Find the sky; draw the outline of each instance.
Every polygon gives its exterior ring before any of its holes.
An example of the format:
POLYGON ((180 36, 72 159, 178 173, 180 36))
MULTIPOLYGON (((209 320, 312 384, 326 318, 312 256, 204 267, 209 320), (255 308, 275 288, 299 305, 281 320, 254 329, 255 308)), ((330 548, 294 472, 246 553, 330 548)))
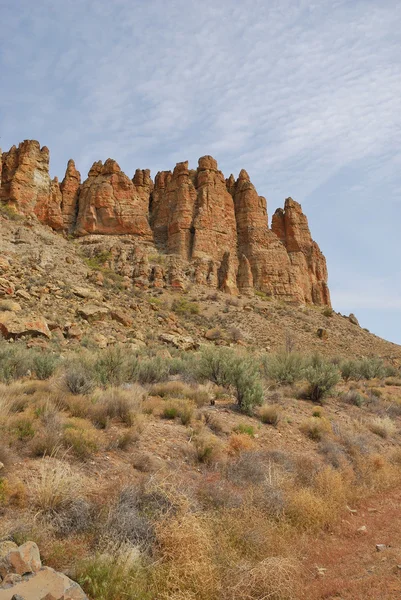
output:
POLYGON ((333 308, 344 314, 355 313, 364 328, 401 345, 401 0, 175 0, 0 0, 0 146, 4 151, 25 139, 35 139, 50 148, 52 176, 63 177, 68 159, 73 158, 84 177, 94 161, 113 157, 130 177, 137 168, 150 168, 153 175, 186 159, 194 169, 200 156, 212 154, 226 176, 246 168, 259 193, 268 199, 269 216, 290 196, 299 201, 308 217, 312 233, 327 258, 333 308))

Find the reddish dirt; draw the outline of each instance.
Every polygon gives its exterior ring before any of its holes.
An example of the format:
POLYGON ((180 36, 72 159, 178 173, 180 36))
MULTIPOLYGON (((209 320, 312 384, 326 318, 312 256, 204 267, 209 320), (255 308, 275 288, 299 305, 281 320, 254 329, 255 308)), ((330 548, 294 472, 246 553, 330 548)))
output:
POLYGON ((356 513, 349 512, 332 532, 317 537, 314 541, 309 539, 310 548, 305 560, 303 600, 396 600, 401 598, 401 487, 381 495, 368 499, 358 507, 356 513), (375 544, 384 544, 387 548, 378 552, 375 544), (367 531, 358 531, 358 529, 365 526, 367 531))

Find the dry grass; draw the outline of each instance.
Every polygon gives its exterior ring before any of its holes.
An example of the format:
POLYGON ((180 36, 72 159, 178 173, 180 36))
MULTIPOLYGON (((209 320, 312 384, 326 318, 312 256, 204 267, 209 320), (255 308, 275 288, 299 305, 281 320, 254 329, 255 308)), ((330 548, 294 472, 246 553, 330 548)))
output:
POLYGON ((96 426, 103 428, 107 426, 109 420, 118 419, 128 426, 132 426, 134 422, 136 414, 141 411, 143 401, 146 395, 145 391, 140 385, 136 385, 127 390, 111 387, 95 396, 89 412, 89 417, 96 426))
POLYGON ((60 511, 76 498, 83 489, 83 476, 77 471, 72 469, 70 465, 64 460, 53 457, 47 457, 39 460, 37 473, 33 474, 32 478, 28 485, 29 495, 32 505, 44 513, 60 511))
POLYGON ((255 444, 251 436, 246 433, 233 433, 228 440, 228 453, 232 455, 236 455, 243 451, 247 451, 251 450, 255 448, 255 444))
POLYGON ((369 423, 369 428, 372 432, 381 437, 386 439, 393 436, 396 432, 397 428, 393 420, 388 417, 377 417, 369 423))
POLYGON ((275 426, 279 423, 281 416, 282 409, 279 405, 273 404, 275 405, 263 405, 258 411, 258 415, 262 423, 271 425, 275 426))
POLYGON ((197 598, 201 600, 215 600, 224 596, 217 563, 214 556, 213 529, 208 519, 199 515, 187 514, 161 524, 156 530, 162 561, 166 569, 165 588, 160 597, 167 600, 173 598, 197 598))
POLYGON ((62 437, 62 443, 67 449, 71 449, 78 458, 85 459, 89 458, 95 452, 99 449, 99 436, 92 424, 82 419, 69 419, 69 421, 66 425, 62 437))
POLYGON ((210 402, 210 394, 206 385, 195 385, 191 386, 181 381, 170 381, 151 385, 149 392, 151 396, 158 396, 162 398, 177 399, 185 399, 193 401, 198 408, 199 408, 210 402))
POLYGON ((201 430, 193 439, 197 460, 200 462, 209 464, 215 462, 221 458, 223 447, 221 440, 214 435, 203 430, 201 430))
POLYGON ((240 598, 243 600, 294 600, 298 597, 300 565, 296 560, 288 558, 271 556, 253 565, 243 565, 238 574, 239 581, 228 593, 228 598, 235 600, 240 598))
POLYGON ((308 437, 314 441, 321 441, 324 436, 331 432, 332 428, 330 422, 324 417, 318 417, 314 416, 302 422, 300 426, 300 430, 308 437))

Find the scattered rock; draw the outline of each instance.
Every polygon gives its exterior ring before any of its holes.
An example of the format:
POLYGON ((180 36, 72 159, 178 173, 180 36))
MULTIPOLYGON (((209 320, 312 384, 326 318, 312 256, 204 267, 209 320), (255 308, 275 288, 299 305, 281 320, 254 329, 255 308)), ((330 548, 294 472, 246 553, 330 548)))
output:
POLYGON ((109 309, 105 307, 101 307, 94 305, 88 304, 77 309, 77 314, 89 322, 100 321, 105 320, 109 315, 109 309))
POLYGON ((389 547, 385 544, 376 544, 376 548, 377 552, 381 552, 387 549, 389 547))
POLYGON ((39 316, 20 316, 10 311, 0 312, 0 332, 5 339, 16 339, 25 336, 32 337, 41 336, 51 339, 51 333, 44 318, 39 316))
POLYGON ((31 296, 27 291, 22 289, 18 289, 17 291, 16 289, 15 295, 24 299, 28 301, 31 300, 32 297, 31 296))
POLYGON ((166 334, 160 334, 159 339, 164 342, 172 345, 179 349, 186 350, 184 351, 191 350, 195 350, 199 348, 200 344, 193 339, 192 337, 188 336, 182 336, 171 334, 164 333, 166 334))
POLYGON ((0 546, 0 572, 3 579, 0 585, 0 600, 89 600, 78 584, 63 574, 59 573, 48 567, 42 567, 38 546, 33 542, 28 542, 19 547, 12 542, 2 542, 0 546))
POLYGON ((112 310, 110 314, 112 319, 126 327, 131 327, 133 322, 133 321, 130 316, 126 313, 120 310, 112 310))
POLYGON ((24 574, 34 573, 40 569, 42 565, 41 563, 39 550, 37 545, 33 542, 27 542, 18 548, 11 548, 8 552, 0 561, 0 576, 4 578, 8 574, 12 573, 20 575, 26 575, 24 574))
POLYGON ((13 295, 15 289, 12 283, 11 283, 7 280, 1 277, 0 278, 0 297, 8 296, 13 295))
POLYGON ((96 290, 91 290, 91 289, 80 286, 74 286, 71 291, 77 296, 84 299, 96 299, 101 300, 102 298, 102 293, 96 290))
POLYGON ((355 325, 360 326, 358 320, 354 314, 352 312, 348 317, 348 319, 351 323, 355 325))

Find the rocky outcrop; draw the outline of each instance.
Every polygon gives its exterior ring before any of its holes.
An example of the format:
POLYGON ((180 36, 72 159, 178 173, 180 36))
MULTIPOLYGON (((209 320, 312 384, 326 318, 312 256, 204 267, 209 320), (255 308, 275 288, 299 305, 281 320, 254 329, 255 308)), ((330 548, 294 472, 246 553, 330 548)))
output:
POLYGON ((147 219, 148 207, 148 201, 143 194, 139 194, 135 185, 121 170, 118 164, 113 159, 108 159, 103 165, 101 161, 95 163, 90 170, 86 181, 82 184, 79 195, 79 208, 74 231, 77 235, 98 234, 120 235, 125 234, 134 234, 145 240, 152 240, 152 233, 147 219))
POLYGON ((57 179, 51 181, 49 173, 49 151, 47 147, 40 148, 38 141, 26 140, 17 147, 13 146, 8 152, 2 154, 0 183, 0 201, 12 206, 20 213, 26 215, 36 214, 41 221, 47 223, 55 229, 60 229, 62 225, 61 208, 60 210, 61 196, 57 179))
POLYGON ((312 240, 307 219, 302 210, 301 205, 290 198, 286 198, 284 209, 277 209, 272 220, 272 230, 286 248, 292 267, 298 274, 297 281, 301 293, 304 297, 306 302, 321 305, 330 305, 330 296, 327 281, 328 276, 327 272, 326 261, 317 244, 312 240))
POLYGON ((94 163, 83 183, 73 161, 68 162, 66 173, 61 185, 49 176, 49 153, 36 142, 26 141, 3 155, 0 192, 0 199, 25 215, 35 213, 39 220, 55 230, 64 230, 80 237, 88 257, 106 256, 104 266, 142 286, 185 288, 189 281, 215 288, 231 294, 243 293, 250 296, 255 289, 286 301, 330 305, 326 261, 317 244, 312 240, 307 219, 298 203, 288 197, 283 209, 278 209, 273 216, 271 230, 268 226, 266 198, 258 195, 246 171, 242 169, 237 180, 232 175, 226 180, 211 156, 200 157, 197 170, 190 170, 187 162, 179 162, 173 171, 158 172, 153 184, 149 170, 137 170, 131 181, 114 160, 94 163))
POLYGON ((63 223, 65 230, 70 231, 74 230, 78 211, 78 201, 81 183, 81 179, 80 172, 76 169, 74 161, 71 158, 68 162, 65 176, 60 186, 62 197, 61 208, 63 223))

